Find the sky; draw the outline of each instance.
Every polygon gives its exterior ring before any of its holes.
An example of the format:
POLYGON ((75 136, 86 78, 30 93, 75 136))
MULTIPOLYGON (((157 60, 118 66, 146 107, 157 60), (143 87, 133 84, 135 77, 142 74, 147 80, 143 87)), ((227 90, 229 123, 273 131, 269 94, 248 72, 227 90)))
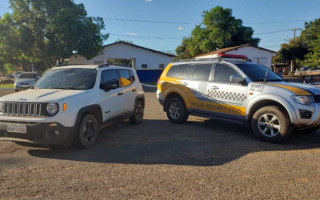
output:
MULTIPOLYGON (((259 37, 261 40, 258 46, 277 51, 280 49, 280 45, 294 37, 293 28, 303 28, 306 21, 310 21, 320 17, 320 0, 74 0, 75 3, 84 3, 89 16, 100 17, 104 18, 106 27, 103 33, 110 33, 110 37, 104 44, 109 44, 119 40, 126 40, 145 47, 166 52, 175 52, 176 47, 180 45, 183 37, 189 37, 194 26, 202 22, 202 13, 218 5, 226 8, 231 8, 235 17, 243 20, 244 25, 252 27, 254 31, 254 37, 259 37)), ((0 0, 0 16, 6 12, 10 12, 8 0, 0 0)), ((301 32, 297 30, 297 36, 301 32)))

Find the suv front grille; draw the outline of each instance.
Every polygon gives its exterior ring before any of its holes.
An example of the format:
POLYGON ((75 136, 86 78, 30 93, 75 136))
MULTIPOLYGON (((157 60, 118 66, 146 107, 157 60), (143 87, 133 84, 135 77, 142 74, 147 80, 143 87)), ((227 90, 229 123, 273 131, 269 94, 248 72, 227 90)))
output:
POLYGON ((320 95, 314 95, 314 101, 318 103, 320 103, 320 95))
POLYGON ((17 116, 40 116, 41 114, 41 110, 42 106, 41 103, 33 103, 15 102, 4 102, 3 104, 2 111, 4 115, 17 116))

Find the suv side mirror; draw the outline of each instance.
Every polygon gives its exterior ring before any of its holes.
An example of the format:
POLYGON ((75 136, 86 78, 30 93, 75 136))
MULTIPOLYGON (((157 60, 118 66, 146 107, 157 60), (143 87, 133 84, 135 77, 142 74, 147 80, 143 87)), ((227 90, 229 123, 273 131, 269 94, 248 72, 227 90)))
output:
POLYGON ((104 84, 104 90, 107 91, 108 91, 118 88, 118 83, 116 82, 108 82, 104 84))
POLYGON ((231 75, 230 78, 230 82, 233 83, 240 83, 245 79, 239 75, 231 75))

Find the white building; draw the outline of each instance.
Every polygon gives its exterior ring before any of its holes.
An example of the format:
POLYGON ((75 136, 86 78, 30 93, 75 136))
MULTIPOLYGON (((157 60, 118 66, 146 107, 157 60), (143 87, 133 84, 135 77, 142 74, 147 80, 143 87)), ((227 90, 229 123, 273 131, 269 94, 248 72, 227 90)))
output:
POLYGON ((106 45, 105 45, 99 55, 90 60, 88 60, 82 56, 74 55, 68 59, 69 64, 102 64, 107 63, 107 59, 114 59, 114 60, 118 59, 131 60, 133 68, 140 70, 149 70, 164 69, 176 56, 166 53, 139 46, 137 45, 121 41, 106 45))
POLYGON ((225 48, 217 50, 212 52, 197 56, 196 59, 213 58, 217 57, 217 55, 221 53, 232 54, 246 55, 251 61, 265 66, 271 68, 272 62, 272 57, 276 55, 276 52, 274 51, 259 47, 258 47, 248 44, 238 46, 225 48))

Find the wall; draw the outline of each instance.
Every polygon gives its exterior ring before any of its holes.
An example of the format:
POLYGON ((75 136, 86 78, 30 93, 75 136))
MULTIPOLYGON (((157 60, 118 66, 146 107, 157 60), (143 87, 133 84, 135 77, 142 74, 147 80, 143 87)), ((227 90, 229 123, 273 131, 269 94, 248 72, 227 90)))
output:
POLYGON ((135 68, 139 70, 144 70, 142 68, 142 64, 147 64, 147 70, 159 70, 159 64, 164 64, 165 67, 172 61, 173 57, 141 48, 136 47, 123 43, 116 43, 105 47, 103 53, 92 59, 88 60, 81 56, 72 56, 69 60, 69 64, 100 64, 95 62, 101 62, 105 61, 110 58, 111 59, 135 59, 135 64, 136 62, 135 68))
POLYGON ((272 58, 274 55, 274 54, 268 51, 253 47, 247 46, 249 47, 243 47, 236 50, 233 50, 226 53, 229 54, 236 54, 245 55, 254 62, 257 63, 259 60, 259 64, 263 65, 269 68, 271 68, 272 62, 272 58))

